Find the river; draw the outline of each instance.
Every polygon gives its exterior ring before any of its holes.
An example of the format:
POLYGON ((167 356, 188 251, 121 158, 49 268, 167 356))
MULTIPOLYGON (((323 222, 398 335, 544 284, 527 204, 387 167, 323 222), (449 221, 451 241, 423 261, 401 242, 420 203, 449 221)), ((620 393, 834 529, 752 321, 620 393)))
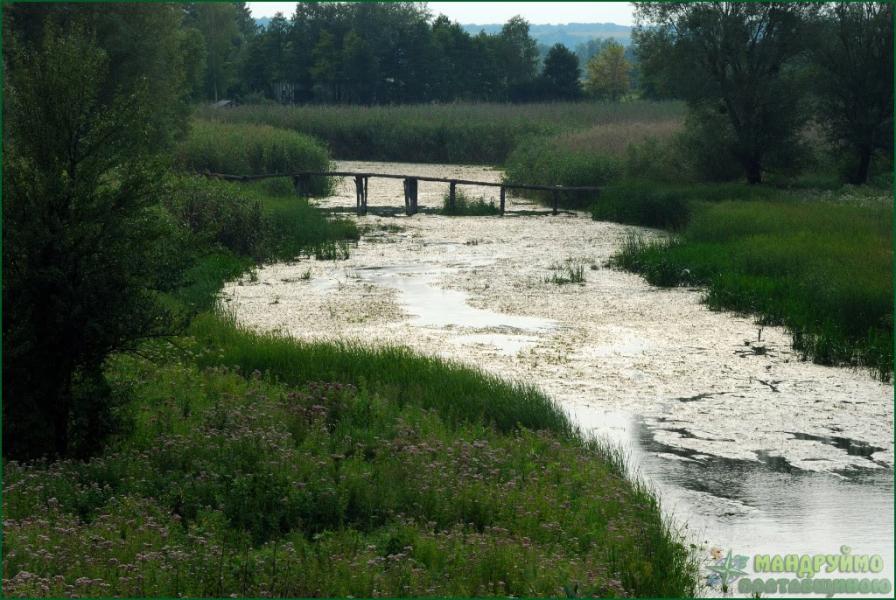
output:
MULTIPOLYGON (((884 560, 883 577, 893 578, 893 385, 878 382, 866 371, 819 366, 799 360, 784 329, 757 326, 752 319, 705 308, 701 290, 652 288, 638 276, 608 268, 606 262, 628 236, 662 237, 659 231, 594 221, 583 213, 535 214, 533 204, 510 197, 507 216, 450 218, 428 213, 404 217, 401 180, 371 179, 369 186, 369 216, 358 218, 366 233, 347 261, 300 260, 259 268, 257 277, 227 284, 221 298, 240 323, 261 330, 280 331, 302 339, 362 341, 371 344, 399 344, 539 386, 562 406, 583 431, 609 440, 625 449, 632 471, 655 489, 666 512, 707 557, 713 548, 751 557, 755 554, 839 554, 842 546, 850 546, 853 554, 880 554, 884 560), (551 280, 569 265, 584 267, 585 283, 560 285, 551 280)), ((487 167, 357 162, 337 162, 337 169, 499 181, 502 172, 487 167)), ((353 182, 345 180, 332 197, 319 201, 321 207, 350 215, 355 203, 353 182)), ((440 207, 448 185, 420 182, 419 203, 422 208, 440 207)), ((460 188, 466 194, 496 200, 497 188, 460 188)))

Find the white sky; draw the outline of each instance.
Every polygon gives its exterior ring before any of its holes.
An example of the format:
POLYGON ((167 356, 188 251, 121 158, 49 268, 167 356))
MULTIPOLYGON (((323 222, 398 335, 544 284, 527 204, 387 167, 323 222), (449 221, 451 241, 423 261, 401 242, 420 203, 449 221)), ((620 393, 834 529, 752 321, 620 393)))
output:
MULTIPOLYGON (((429 2, 428 6, 435 17, 441 12, 453 20, 466 24, 480 24, 503 23, 513 16, 520 15, 531 23, 547 24, 610 22, 622 25, 633 25, 633 8, 630 2, 429 2)), ((294 13, 295 2, 247 2, 255 18, 272 16, 277 12, 281 12, 288 18, 294 13)))

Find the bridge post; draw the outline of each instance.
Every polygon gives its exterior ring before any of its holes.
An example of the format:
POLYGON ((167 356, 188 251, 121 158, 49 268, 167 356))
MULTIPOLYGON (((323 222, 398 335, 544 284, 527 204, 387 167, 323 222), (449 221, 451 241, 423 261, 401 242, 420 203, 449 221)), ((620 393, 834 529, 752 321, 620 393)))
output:
POLYGON ((296 194, 300 197, 309 197, 309 177, 306 175, 298 175, 293 177, 293 183, 296 194))
POLYGON ((358 216, 362 216, 366 214, 367 204, 367 177, 357 175, 355 176, 356 198, 356 213, 358 216))
POLYGON ((456 181, 452 179, 449 183, 449 211, 453 214, 456 208, 456 181))
POLYGON ((406 207, 406 215, 411 215, 416 214, 418 207, 418 180, 412 177, 404 178, 405 207, 406 207))
POLYGON ((559 190, 555 189, 552 193, 553 197, 553 215, 557 215, 558 213, 559 197, 559 190))
POLYGON ((500 215, 503 216, 505 211, 506 188, 502 185, 500 188, 500 215))

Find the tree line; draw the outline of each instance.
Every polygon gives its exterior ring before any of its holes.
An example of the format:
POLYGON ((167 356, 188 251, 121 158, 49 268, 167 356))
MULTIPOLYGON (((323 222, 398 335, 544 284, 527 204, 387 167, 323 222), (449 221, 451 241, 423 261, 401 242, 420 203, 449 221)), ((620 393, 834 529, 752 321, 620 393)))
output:
POLYGON ((707 2, 693 3, 649 2, 636 4, 637 26, 633 35, 640 66, 641 92, 645 97, 686 99, 690 108, 689 129, 717 153, 726 152, 735 159, 749 183, 761 182, 764 171, 797 169, 808 140, 826 138, 836 151, 850 183, 866 183, 873 156, 878 153, 891 162, 893 151, 893 19, 891 2, 845 2, 821 4, 782 2, 707 2))
POLYGON ((507 21, 498 33, 472 35, 442 14, 434 19, 424 4, 403 2, 387 3, 311 3, 298 3, 292 16, 275 15, 264 28, 239 27, 244 22, 242 6, 229 4, 198 5, 190 10, 202 15, 216 14, 216 21, 228 21, 227 27, 204 28, 202 19, 196 22, 202 34, 220 41, 225 56, 216 61, 218 87, 206 86, 206 98, 215 99, 224 93, 251 101, 265 98, 283 102, 327 102, 373 104, 467 101, 516 101, 574 99, 582 95, 580 62, 578 55, 559 43, 543 52, 529 33, 529 24, 518 16, 507 21))

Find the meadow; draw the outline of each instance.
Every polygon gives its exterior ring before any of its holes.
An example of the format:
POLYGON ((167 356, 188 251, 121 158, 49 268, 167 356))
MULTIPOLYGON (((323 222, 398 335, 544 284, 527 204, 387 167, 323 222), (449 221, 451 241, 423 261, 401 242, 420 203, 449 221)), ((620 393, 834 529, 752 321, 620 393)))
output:
POLYGON ((247 123, 268 125, 313 136, 326 144, 335 159, 499 165, 504 163, 513 150, 525 141, 545 136, 610 126, 615 145, 626 130, 644 132, 657 128, 666 129, 683 119, 684 105, 678 102, 633 101, 625 103, 594 102, 509 105, 484 103, 462 103, 365 107, 312 105, 292 106, 270 105, 249 105, 223 110, 204 108, 197 113, 201 118, 230 123, 247 123))
MULTIPOLYGON (((222 182, 191 174, 182 163, 161 203, 172 229, 171 254, 184 263, 166 298, 188 323, 180 336, 145 341, 135 352, 110 356, 105 368, 112 395, 109 417, 114 431, 103 453, 83 460, 4 462, 3 588, 5 596, 409 596, 432 595, 601 596, 692 595, 698 586, 695 552, 664 518, 652 491, 629 478, 622 458, 609 449, 584 439, 555 404, 536 389, 402 349, 301 342, 289 338, 246 331, 232 324, 216 301, 221 284, 271 260, 331 260, 346 256, 359 232, 353 222, 330 218, 296 195, 289 181, 274 179, 247 184, 222 182)), ((280 143, 265 128, 241 130, 264 137, 263 145, 280 143)), ((257 140, 230 148, 237 159, 257 140)))

